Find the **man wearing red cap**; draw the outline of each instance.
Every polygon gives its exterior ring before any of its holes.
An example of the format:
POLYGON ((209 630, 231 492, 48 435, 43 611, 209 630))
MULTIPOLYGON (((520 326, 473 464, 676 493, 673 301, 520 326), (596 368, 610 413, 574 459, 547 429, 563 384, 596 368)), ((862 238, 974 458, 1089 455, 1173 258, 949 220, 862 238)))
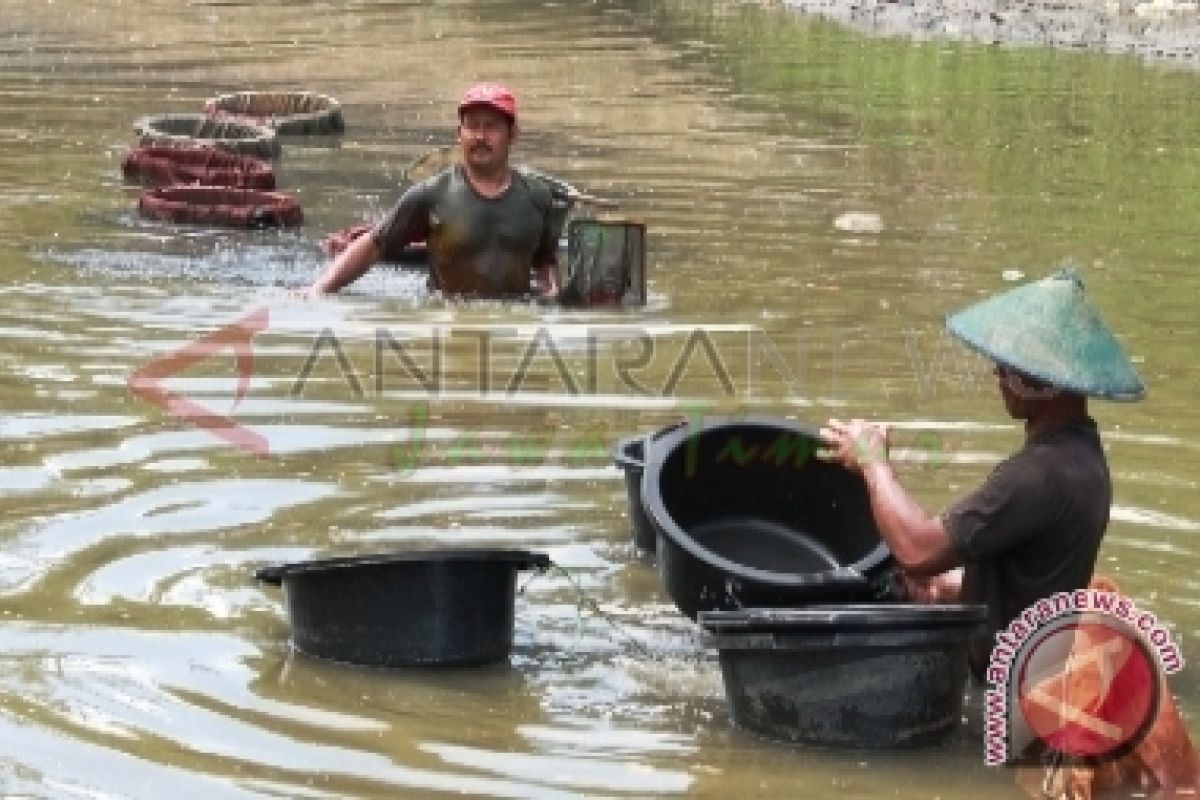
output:
POLYGON ((509 153, 518 133, 516 100, 509 90, 497 84, 481 84, 468 89, 458 107, 458 137, 462 161, 411 187, 370 233, 353 241, 309 287, 307 295, 333 293, 362 275, 378 260, 398 257, 405 246, 425 239, 430 253, 430 288, 451 296, 501 298, 520 298, 533 293, 552 300, 557 295, 556 232, 548 222, 553 200, 547 184, 509 167, 509 153))

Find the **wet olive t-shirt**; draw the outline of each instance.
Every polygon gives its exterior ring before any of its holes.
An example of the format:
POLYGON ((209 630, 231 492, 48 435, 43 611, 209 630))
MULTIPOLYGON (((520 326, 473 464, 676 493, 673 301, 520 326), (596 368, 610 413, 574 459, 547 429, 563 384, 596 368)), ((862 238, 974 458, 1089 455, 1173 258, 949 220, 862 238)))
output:
POLYGON ((484 198, 472 187, 460 165, 455 165, 409 188, 388 215, 378 223, 372 233, 386 260, 398 258, 404 246, 425 239, 430 252, 430 287, 449 294, 500 297, 528 295, 533 267, 554 262, 557 243, 547 222, 552 200, 547 183, 514 170, 509 187, 497 198, 484 198))
POLYGON ((1021 450, 997 466, 979 488, 950 507, 940 516, 952 542, 965 561, 962 601, 986 603, 988 610, 987 638, 973 642, 970 665, 978 676, 985 671, 995 634, 1031 605, 1056 593, 1085 588, 1092 576, 1098 550, 1108 522, 1112 495, 1110 476, 1095 423, 1089 418, 1028 440, 1021 450))

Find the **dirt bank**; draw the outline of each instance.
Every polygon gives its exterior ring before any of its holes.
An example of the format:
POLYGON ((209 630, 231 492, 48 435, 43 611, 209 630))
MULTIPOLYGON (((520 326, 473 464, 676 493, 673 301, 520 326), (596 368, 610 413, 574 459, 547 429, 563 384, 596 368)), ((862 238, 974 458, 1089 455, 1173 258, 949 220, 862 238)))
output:
POLYGON ((1010 45, 1038 45, 1108 52, 1200 69, 1200 4, 1195 0, 1154 0, 1136 3, 1131 0, 1042 0, 1019 2, 1008 0, 784 0, 770 4, 825 17, 875 35, 906 36, 918 39, 949 38, 1010 45))

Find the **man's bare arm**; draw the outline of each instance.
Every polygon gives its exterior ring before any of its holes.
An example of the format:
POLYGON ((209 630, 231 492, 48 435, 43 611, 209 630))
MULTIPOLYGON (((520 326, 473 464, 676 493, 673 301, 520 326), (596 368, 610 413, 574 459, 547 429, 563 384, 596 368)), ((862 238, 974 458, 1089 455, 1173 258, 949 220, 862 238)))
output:
POLYGON ((367 232, 353 240, 328 266, 322 273, 305 291, 306 296, 318 296, 336 292, 360 277, 382 256, 382 250, 371 233, 367 232))
POLYGON ((962 561, 940 519, 928 515, 902 485, 889 459, 887 430, 884 426, 857 420, 847 423, 831 419, 821 431, 822 438, 831 446, 827 457, 862 475, 867 486, 874 518, 894 557, 907 574, 920 578, 935 576, 961 565, 962 561))
POLYGON ((557 265, 554 261, 536 266, 534 271, 535 281, 535 288, 539 297, 548 300, 557 300, 561 290, 557 265))

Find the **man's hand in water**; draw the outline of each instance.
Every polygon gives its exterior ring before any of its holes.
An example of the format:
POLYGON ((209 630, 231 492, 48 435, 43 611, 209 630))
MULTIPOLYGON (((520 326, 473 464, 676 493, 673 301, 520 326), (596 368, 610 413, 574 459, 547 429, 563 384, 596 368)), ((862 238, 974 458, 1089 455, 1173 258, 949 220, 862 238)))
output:
POLYGON ((557 264, 551 263, 539 267, 535 270, 532 288, 537 299, 542 302, 555 303, 559 300, 561 289, 558 278, 557 264))
POLYGON ((901 575, 906 599, 915 603, 930 604, 959 602, 961 594, 962 568, 925 578, 915 577, 905 574, 901 575))

